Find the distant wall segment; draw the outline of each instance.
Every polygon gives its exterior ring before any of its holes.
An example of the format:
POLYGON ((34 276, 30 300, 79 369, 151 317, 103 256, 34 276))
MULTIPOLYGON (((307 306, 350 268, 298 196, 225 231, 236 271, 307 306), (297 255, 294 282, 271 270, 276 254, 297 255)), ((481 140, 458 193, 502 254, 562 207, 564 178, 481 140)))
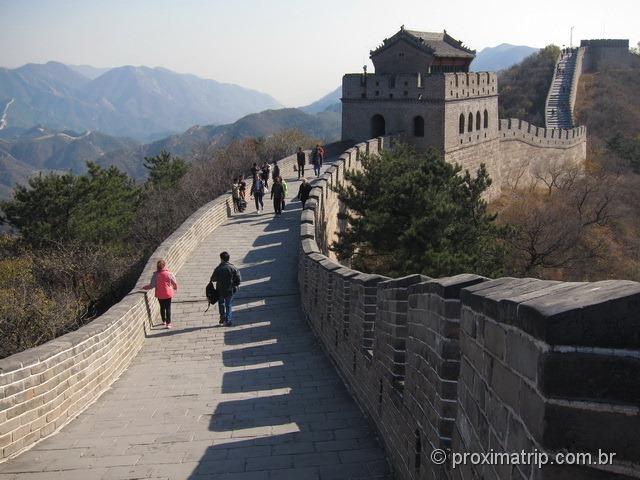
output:
MULTIPOLYGON (((335 236, 333 217, 341 208, 332 187, 344 182, 344 170, 360 168, 362 156, 388 148, 394 139, 385 136, 363 142, 346 151, 315 184, 301 218, 298 275, 302 309, 319 340, 339 370, 349 390, 376 427, 398 479, 474 479, 640 478, 637 432, 640 428, 639 391, 634 381, 640 364, 640 316, 640 283, 614 280, 590 283, 569 283, 513 278, 490 279, 470 273, 435 280, 418 274, 396 279, 355 271, 334 260, 328 247, 335 236), (565 465, 493 465, 468 463, 452 468, 450 460, 440 465, 434 451, 441 448, 451 457, 452 453, 541 452, 550 455, 565 451, 598 453, 598 449, 615 454, 613 464, 565 465)), ((572 131, 555 148, 575 148, 572 131)), ((529 126, 518 125, 516 133, 530 135, 529 126)), ((531 147, 539 135, 516 143, 531 147)))

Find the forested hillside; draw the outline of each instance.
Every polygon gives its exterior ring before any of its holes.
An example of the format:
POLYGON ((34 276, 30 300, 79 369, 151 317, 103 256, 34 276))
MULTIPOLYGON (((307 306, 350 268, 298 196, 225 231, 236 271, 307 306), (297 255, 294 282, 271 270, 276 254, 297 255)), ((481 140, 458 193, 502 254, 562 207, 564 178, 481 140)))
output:
POLYGON ((550 45, 528 57, 521 62, 500 73, 498 78, 499 98, 499 113, 501 118, 518 118, 539 126, 545 126, 545 117, 544 113, 546 98, 553 75, 555 63, 560 51, 555 45, 550 45))
POLYGON ((607 70, 594 73, 583 74, 580 81, 576 103, 576 115, 578 123, 587 126, 589 138, 588 146, 590 155, 608 163, 629 167, 640 173, 640 95, 640 56, 632 56, 631 69, 607 70))
MULTIPOLYGON (((614 278, 640 280, 640 152, 640 59, 634 55, 630 66, 581 75, 576 102, 577 124, 587 126, 587 163, 580 170, 553 164, 537 174, 537 188, 522 188, 514 192, 507 192, 493 206, 500 220, 512 228, 512 234, 507 241, 511 254, 511 263, 515 274, 563 280, 594 280, 614 278)), ((553 47, 549 47, 509 70, 509 76, 501 83, 501 115, 519 117, 541 125, 543 117, 545 79, 551 77, 553 47)))

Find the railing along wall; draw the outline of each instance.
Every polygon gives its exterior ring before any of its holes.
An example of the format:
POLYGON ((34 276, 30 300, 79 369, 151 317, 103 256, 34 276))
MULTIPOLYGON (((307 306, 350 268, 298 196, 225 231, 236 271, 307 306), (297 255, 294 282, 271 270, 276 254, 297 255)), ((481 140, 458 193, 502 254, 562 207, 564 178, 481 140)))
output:
POLYGON ((640 393, 639 386, 640 356, 640 283, 616 280, 588 283, 569 283, 513 278, 490 279, 469 273, 435 280, 418 274, 396 279, 355 271, 331 259, 328 248, 333 237, 323 216, 338 211, 338 199, 331 187, 344 182, 344 169, 360 169, 362 154, 375 154, 391 145, 393 138, 384 137, 363 142, 346 151, 316 182, 300 220, 299 285, 303 311, 317 337, 343 377, 344 382, 375 427, 397 479, 483 479, 640 478, 640 393), (568 465, 486 464, 452 466, 453 453, 546 453, 582 452, 592 454, 597 464, 599 451, 616 454, 611 464, 568 465), (446 451, 450 459, 441 464, 435 449, 446 451))
MULTIPOLYGON (((124 371, 143 345, 148 327, 158 321, 159 310, 152 291, 144 293, 140 288, 147 283, 159 258, 163 258, 174 272, 178 272, 194 249, 219 226, 227 220, 233 209, 230 194, 226 193, 209 202, 194 213, 171 235, 161 244, 150 258, 134 289, 123 299, 102 315, 79 329, 41 345, 0 360, 0 462, 18 454, 61 428, 97 399, 124 371)), ((283 175, 292 175, 296 159, 293 155, 280 160, 279 165, 283 175)))

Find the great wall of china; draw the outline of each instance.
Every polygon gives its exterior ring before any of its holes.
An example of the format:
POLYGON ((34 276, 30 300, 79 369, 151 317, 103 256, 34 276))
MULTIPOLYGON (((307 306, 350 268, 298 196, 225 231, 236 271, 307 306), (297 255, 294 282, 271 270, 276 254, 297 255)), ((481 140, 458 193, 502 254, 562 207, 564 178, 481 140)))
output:
MULTIPOLYGON (((296 304, 382 443, 395 479, 609 479, 640 478, 640 416, 637 374, 640 364, 640 283, 618 280, 587 283, 567 283, 524 278, 489 279, 470 273, 435 280, 421 275, 395 279, 358 272, 334 261, 328 248, 334 237, 340 205, 332 187, 343 183, 345 170, 359 169, 362 156, 389 148, 398 137, 383 135, 361 142, 342 153, 316 182, 298 223, 276 227, 298 245, 298 280, 296 304), (614 454, 613 462, 587 465, 457 465, 432 456, 438 450, 457 453, 520 452, 614 454)), ((32 466, 40 453, 26 451, 44 441, 56 442, 56 433, 73 427, 75 417, 98 407, 102 397, 134 363, 151 339, 159 314, 155 300, 140 290, 160 256, 176 271, 196 256, 204 242, 240 217, 232 213, 230 195, 222 195, 197 211, 156 250, 134 290, 105 314, 75 332, 0 361, 0 475, 35 475, 34 470, 19 463, 25 457, 32 466)), ((515 119, 497 120, 497 110, 491 134, 503 150, 570 152, 571 162, 580 161, 585 143, 584 126, 571 129, 540 128, 515 119)), ((459 132, 458 106, 452 118, 456 151, 470 132, 459 132)), ((283 176, 295 179, 293 155, 280 161, 283 176)), ((276 434, 274 427, 261 440, 276 434)))

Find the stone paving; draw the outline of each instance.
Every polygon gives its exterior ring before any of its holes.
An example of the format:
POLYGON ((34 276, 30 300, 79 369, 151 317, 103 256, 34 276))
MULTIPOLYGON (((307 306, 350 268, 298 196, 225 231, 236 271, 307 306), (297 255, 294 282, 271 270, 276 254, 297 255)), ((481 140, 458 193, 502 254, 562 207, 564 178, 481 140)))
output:
MULTIPOLYGON (((251 201, 246 212, 233 217, 206 240, 176 274, 180 288, 173 305, 174 328, 170 331, 155 325, 137 357, 118 381, 92 406, 62 430, 21 455, 0 465, 0 480, 125 479, 151 478, 174 479, 315 479, 390 479, 386 458, 371 429, 314 338, 301 313, 297 291, 296 274, 300 203, 292 200, 282 216, 274 217, 272 203, 265 198, 265 213, 257 214, 251 201), (234 327, 218 327, 217 305, 205 313, 204 287, 223 250, 229 251, 244 280, 235 300, 234 327)), ((298 182, 289 181, 289 197, 297 193, 298 182)))

